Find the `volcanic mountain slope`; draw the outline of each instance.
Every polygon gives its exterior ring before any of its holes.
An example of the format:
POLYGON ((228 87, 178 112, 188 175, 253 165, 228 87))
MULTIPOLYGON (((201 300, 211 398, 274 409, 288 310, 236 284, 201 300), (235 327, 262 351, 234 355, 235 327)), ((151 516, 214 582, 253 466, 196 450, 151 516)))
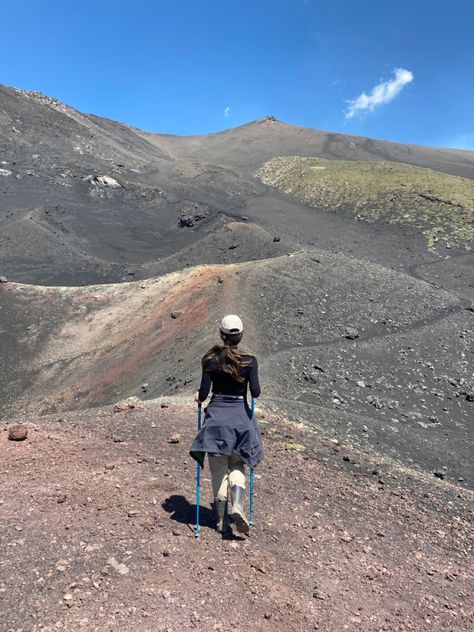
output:
POLYGON ((259 354, 266 405, 297 417, 324 432, 415 466, 440 471, 440 475, 472 485, 469 457, 474 394, 473 355, 474 285, 472 244, 474 153, 400 145, 288 126, 270 117, 220 134, 182 138, 145 132, 80 112, 44 95, 0 87, 0 131, 3 139, 0 172, 0 273, 12 282, 0 284, 0 321, 2 352, 0 391, 3 417, 24 412, 47 412, 113 402, 119 397, 140 394, 146 381, 146 397, 196 389, 201 355, 215 339, 216 325, 224 312, 240 313, 246 324, 246 345, 259 354))
MULTIPOLYGON (((85 115, 45 95, 0 87, 1 170, 0 175, 0 273, 22 282, 75 285, 126 280, 129 275, 144 279, 160 267, 163 258, 174 257, 176 268, 182 267, 175 254, 196 244, 199 260, 192 263, 224 263, 224 253, 200 240, 231 220, 244 218, 287 240, 350 252, 389 265, 407 262, 406 251, 400 256, 400 237, 410 250, 410 263, 425 263, 426 251, 419 228, 403 221, 394 233, 381 221, 375 226, 360 225, 337 214, 316 213, 304 204, 262 184, 256 173, 267 161, 279 156, 310 156, 331 160, 402 162, 466 178, 474 177, 474 156, 472 152, 414 147, 287 126, 271 117, 232 130, 206 136, 180 137, 146 133, 96 116, 85 115)), ((419 193, 430 196, 429 186, 419 189, 419 193)), ((342 180, 334 186, 344 192, 342 180)), ((256 258, 250 247, 247 258, 256 258)), ((429 221, 424 229, 436 228, 429 221)), ((404 179, 411 177, 410 167, 404 179)))
POLYGON ((12 332, 2 334, 8 352, 4 354, 2 383, 9 385, 3 396, 5 416, 24 410, 43 413, 113 401, 124 394, 143 396, 143 382, 148 396, 193 390, 199 379, 198 357, 212 344, 220 315, 224 312, 240 312, 248 329, 246 343, 260 358, 267 406, 314 424, 327 435, 341 437, 355 445, 431 470, 449 464, 449 477, 472 485, 469 455, 474 447, 469 427, 473 404, 472 355, 474 347, 473 313, 455 295, 408 276, 338 254, 315 250, 239 264, 200 266, 145 281, 80 288, 42 287, 8 284, 2 287, 3 318, 14 325, 12 332))

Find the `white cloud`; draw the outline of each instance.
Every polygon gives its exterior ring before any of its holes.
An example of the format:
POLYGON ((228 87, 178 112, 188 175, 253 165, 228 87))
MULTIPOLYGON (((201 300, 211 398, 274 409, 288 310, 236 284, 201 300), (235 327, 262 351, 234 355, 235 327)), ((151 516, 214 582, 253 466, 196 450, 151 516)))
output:
POLYGON ((225 107, 224 111, 224 115, 226 118, 230 116, 230 107, 228 106, 226 107, 225 107))
POLYGON ((413 81, 414 76, 412 72, 401 68, 394 69, 394 78, 380 83, 375 86, 368 95, 363 91, 356 99, 348 101, 349 106, 345 114, 346 119, 350 119, 360 113, 373 111, 378 106, 391 102, 400 92, 404 87, 413 81))

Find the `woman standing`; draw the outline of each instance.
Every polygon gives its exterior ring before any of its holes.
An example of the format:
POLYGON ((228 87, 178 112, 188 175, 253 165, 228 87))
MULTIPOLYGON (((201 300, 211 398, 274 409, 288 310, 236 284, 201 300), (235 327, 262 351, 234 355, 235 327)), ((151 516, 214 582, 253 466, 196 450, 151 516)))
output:
POLYGON ((249 524, 243 510, 243 499, 245 487, 245 463, 253 468, 262 460, 263 452, 260 431, 255 417, 248 406, 247 397, 247 387, 254 398, 260 395, 257 360, 255 356, 239 351, 238 346, 243 336, 243 327, 241 319, 236 314, 223 317, 220 327, 220 334, 223 344, 213 346, 202 358, 202 376, 200 388, 195 398, 199 405, 206 399, 212 386, 212 396, 207 408, 202 428, 196 436, 191 447, 190 453, 203 467, 205 454, 208 454, 217 522, 217 531, 224 534, 229 528, 228 515, 233 519, 239 532, 248 534, 249 524), (227 502, 230 490, 231 508, 229 514, 227 510, 227 502))

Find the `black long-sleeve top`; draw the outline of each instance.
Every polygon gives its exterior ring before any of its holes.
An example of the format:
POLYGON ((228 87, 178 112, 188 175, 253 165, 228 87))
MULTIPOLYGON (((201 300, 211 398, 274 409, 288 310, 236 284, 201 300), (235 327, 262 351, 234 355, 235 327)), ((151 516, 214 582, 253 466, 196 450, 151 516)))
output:
POLYGON ((212 384, 213 394, 239 395, 246 396, 247 386, 249 387, 252 397, 257 398, 261 392, 258 376, 258 365, 257 358, 249 354, 242 358, 249 364, 241 369, 240 374, 245 380, 241 383, 237 381, 230 375, 220 369, 216 360, 211 361, 209 365, 203 370, 199 392, 199 400, 204 401, 209 394, 210 389, 212 384))

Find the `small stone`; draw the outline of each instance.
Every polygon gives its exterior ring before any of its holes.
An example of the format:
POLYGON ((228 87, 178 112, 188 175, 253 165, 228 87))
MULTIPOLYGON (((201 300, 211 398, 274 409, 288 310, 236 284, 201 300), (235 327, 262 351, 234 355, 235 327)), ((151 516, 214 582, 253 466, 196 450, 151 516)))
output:
POLYGON ((18 424, 10 428, 8 436, 8 439, 12 441, 22 441, 26 439, 28 433, 27 426, 22 424, 18 424))
POLYGON ((56 498, 58 504, 61 504, 65 502, 67 498, 66 494, 61 494, 57 496, 57 500, 56 498))
POLYGON ((264 615, 264 617, 266 620, 270 620, 272 617, 272 613, 268 612, 267 611, 264 615))
POLYGON ((434 476, 440 479, 444 479, 445 475, 445 471, 441 470, 436 470, 432 473, 434 473, 434 476))
POLYGON ((0 276, 0 283, 8 283, 8 281, 7 277, 3 276, 0 276))
POLYGON ((172 312, 171 311, 171 315, 170 313, 172 319, 176 319, 180 317, 180 316, 184 314, 184 310, 176 310, 172 312))
POLYGON ((274 242, 278 242, 282 239, 278 236, 274 236, 273 241, 274 242))
POLYGON ((122 412, 129 409, 129 408, 128 404, 124 401, 120 401, 122 402, 118 402, 114 405, 113 410, 115 412, 122 412))
POLYGON ((122 400, 116 403, 113 408, 113 412, 121 412, 125 411, 129 409, 143 409, 144 407, 139 397, 133 396, 126 399, 127 400, 122 400))
POLYGON ((359 337, 359 333, 357 329, 354 327, 346 327, 344 334, 345 339, 353 340, 359 337))
POLYGON ((82 179, 88 182, 95 186, 103 187, 118 188, 122 188, 118 181, 110 176, 106 175, 98 175, 94 176, 90 175, 82 179))
POLYGON ((125 575, 129 573, 129 569, 125 564, 121 563, 119 563, 115 557, 110 557, 107 561, 107 565, 111 566, 117 573, 121 575, 125 575))
POLYGON ((164 549, 162 552, 163 557, 169 557, 170 555, 170 551, 168 549, 164 549))
POLYGON ((106 463, 104 467, 106 471, 107 470, 110 471, 114 469, 115 469, 115 465, 111 463, 106 463))
POLYGON ((173 434, 167 438, 167 442, 171 444, 178 444, 180 441, 180 434, 176 433, 173 434))

